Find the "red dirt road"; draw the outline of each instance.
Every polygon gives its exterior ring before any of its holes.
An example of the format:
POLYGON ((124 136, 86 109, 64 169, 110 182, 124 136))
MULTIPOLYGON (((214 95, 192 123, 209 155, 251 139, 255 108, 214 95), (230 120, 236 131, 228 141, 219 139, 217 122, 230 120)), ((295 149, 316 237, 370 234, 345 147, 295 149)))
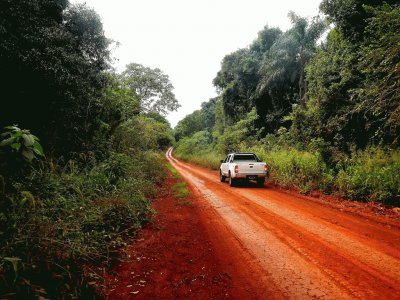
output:
MULTIPOLYGON (((109 278, 114 287, 108 295, 110 299, 128 299, 132 297, 144 299, 308 299, 312 298, 331 299, 400 299, 400 222, 374 213, 365 209, 366 205, 356 209, 345 207, 339 203, 329 202, 279 190, 267 184, 261 189, 252 185, 232 188, 226 183, 220 183, 217 172, 194 166, 174 159, 169 151, 166 157, 179 172, 187 183, 192 193, 194 207, 179 208, 169 207, 162 223, 166 230, 144 229, 144 240, 132 246, 131 255, 136 257, 145 255, 152 258, 155 263, 125 262, 113 270, 117 273, 109 278), (126 280, 139 273, 147 277, 141 288, 126 280), (128 294, 135 288, 141 291, 136 294, 128 294)), ((157 203, 155 209, 166 210, 169 202, 162 200, 157 203)))

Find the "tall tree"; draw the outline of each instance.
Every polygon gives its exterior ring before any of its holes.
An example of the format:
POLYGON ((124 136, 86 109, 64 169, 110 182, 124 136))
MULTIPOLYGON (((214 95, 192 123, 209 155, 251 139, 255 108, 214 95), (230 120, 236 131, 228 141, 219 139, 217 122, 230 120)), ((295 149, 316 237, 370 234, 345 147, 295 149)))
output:
POLYGON ((222 101, 223 110, 226 116, 227 121, 232 123, 244 118, 251 110, 255 105, 263 121, 269 106, 264 104, 269 101, 262 95, 258 94, 256 90, 260 79, 259 69, 262 60, 276 40, 281 35, 281 31, 277 28, 270 28, 266 26, 263 30, 259 32, 256 40, 251 44, 249 48, 240 49, 224 57, 221 65, 221 69, 213 81, 214 84, 220 92, 220 96, 222 101))
POLYGON ((169 111, 177 110, 180 106, 173 92, 174 88, 169 79, 168 75, 165 75, 159 68, 152 69, 136 63, 127 64, 126 70, 122 72, 121 77, 122 82, 128 87, 129 87, 140 102, 142 110, 146 112, 157 112, 164 115, 169 111))
POLYGON ((305 97, 307 88, 305 80, 305 68, 310 59, 316 53, 316 43, 326 29, 326 24, 324 20, 317 17, 309 21, 305 18, 298 16, 294 12, 290 12, 289 17, 292 23, 292 28, 283 34, 274 44, 271 49, 262 66, 261 71, 263 78, 258 89, 265 89, 268 85, 277 81, 285 80, 294 83, 298 83, 298 98, 300 103, 304 106, 306 101, 305 97))

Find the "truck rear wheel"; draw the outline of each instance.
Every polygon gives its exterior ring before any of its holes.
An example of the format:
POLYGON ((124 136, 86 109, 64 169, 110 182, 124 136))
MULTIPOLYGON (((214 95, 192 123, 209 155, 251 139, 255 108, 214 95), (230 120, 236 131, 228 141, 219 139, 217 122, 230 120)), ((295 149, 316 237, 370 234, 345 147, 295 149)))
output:
POLYGON ((232 176, 230 176, 229 179, 229 184, 231 187, 235 187, 236 185, 236 179, 232 178, 232 176))
POLYGON ((265 182, 265 178, 258 178, 257 181, 257 186, 259 187, 263 187, 265 182))
POLYGON ((225 182, 226 176, 225 177, 222 173, 222 171, 220 171, 220 180, 221 182, 225 182))

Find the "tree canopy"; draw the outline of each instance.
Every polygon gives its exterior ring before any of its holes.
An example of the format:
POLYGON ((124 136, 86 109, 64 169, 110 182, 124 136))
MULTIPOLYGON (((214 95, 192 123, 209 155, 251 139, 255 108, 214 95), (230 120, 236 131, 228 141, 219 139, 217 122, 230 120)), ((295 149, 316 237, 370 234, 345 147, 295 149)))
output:
POLYGON ((139 101, 142 109, 147 112, 157 112, 164 115, 169 111, 173 111, 179 108, 180 106, 173 92, 173 86, 170 81, 168 75, 165 75, 159 68, 152 69, 136 63, 132 63, 128 65, 121 75, 121 79, 124 85, 131 89, 131 90, 139 101))
POLYGON ((104 72, 109 66, 109 41, 104 34, 98 14, 84 5, 68 6, 68 1, 32 0, 34 1, 2 1, 0 12, 0 78, 2 89, 2 98, 8 102, 3 106, 0 113, 0 126, 15 124, 28 128, 40 136, 47 147, 57 152, 74 151, 90 147, 90 140, 100 125, 96 120, 101 109, 101 103, 98 101, 107 82, 104 72))

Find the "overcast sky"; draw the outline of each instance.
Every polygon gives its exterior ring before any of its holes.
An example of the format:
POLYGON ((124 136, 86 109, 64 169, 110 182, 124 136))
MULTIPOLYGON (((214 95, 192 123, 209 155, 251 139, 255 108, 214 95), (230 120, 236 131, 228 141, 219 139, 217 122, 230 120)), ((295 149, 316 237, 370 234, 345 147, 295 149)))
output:
POLYGON ((135 62, 153 68, 159 68, 170 77, 176 97, 182 106, 177 112, 170 113, 167 117, 173 127, 181 119, 188 114, 199 108, 201 103, 217 95, 212 81, 220 68, 220 64, 224 56, 240 48, 246 47, 257 37, 257 33, 267 25, 271 27, 278 27, 285 31, 291 26, 287 14, 291 10, 302 16, 312 17, 318 14, 318 7, 321 0, 280 0, 276 1, 258 0, 107 0, 69 0, 73 3, 86 3, 90 7, 94 8, 101 17, 106 36, 121 44, 113 51, 113 55, 116 59, 115 66, 118 71, 122 71, 127 63, 135 62))

